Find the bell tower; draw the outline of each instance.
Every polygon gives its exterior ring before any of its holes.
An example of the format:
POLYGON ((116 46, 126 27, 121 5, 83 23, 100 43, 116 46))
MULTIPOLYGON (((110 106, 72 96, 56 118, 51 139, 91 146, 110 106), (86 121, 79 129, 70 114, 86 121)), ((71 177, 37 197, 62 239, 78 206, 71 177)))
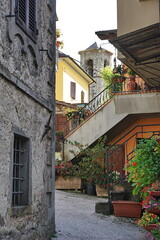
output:
POLYGON ((85 50, 79 51, 81 66, 95 81, 96 82, 91 85, 90 86, 90 100, 93 98, 104 89, 105 86, 104 81, 101 76, 101 70, 108 65, 111 66, 112 53, 105 49, 101 48, 99 48, 96 42, 89 47, 85 50))

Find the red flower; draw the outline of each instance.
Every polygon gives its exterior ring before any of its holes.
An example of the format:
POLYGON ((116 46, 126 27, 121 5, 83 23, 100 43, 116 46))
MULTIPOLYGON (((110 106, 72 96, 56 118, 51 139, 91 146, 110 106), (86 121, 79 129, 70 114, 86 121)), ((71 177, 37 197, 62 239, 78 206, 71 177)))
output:
POLYGON ((154 218, 157 216, 154 214, 152 214, 151 217, 154 218))
POLYGON ((137 185, 140 185, 139 181, 138 183, 137 181, 137 185))
POLYGON ((135 162, 133 162, 132 165, 135 166, 138 164, 135 162))

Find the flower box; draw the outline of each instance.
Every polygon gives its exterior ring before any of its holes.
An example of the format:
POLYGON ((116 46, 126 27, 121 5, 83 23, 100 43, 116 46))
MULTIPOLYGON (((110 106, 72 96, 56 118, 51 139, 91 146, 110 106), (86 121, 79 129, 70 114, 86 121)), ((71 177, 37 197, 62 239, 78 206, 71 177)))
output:
POLYGON ((160 198, 160 191, 154 191, 150 192, 150 195, 153 197, 160 198))
POLYGON ((140 218, 142 214, 142 204, 140 202, 126 201, 112 201, 112 202, 114 209, 114 215, 118 217, 127 217, 136 218, 140 218))
POLYGON ((146 226, 143 226, 144 229, 148 231, 152 231, 155 227, 156 229, 157 224, 150 224, 146 226))
POLYGON ((77 189, 75 190, 82 189, 82 181, 81 179, 77 177, 71 176, 65 178, 62 176, 58 176, 57 178, 56 176, 55 185, 55 189, 64 190, 72 190, 77 189))
POLYGON ((156 208, 155 208, 148 210, 146 209, 147 212, 155 214, 159 216, 160 216, 160 210, 156 208))
POLYGON ((107 197, 108 195, 107 189, 103 188, 99 187, 101 186, 96 185, 96 195, 100 197, 107 197))

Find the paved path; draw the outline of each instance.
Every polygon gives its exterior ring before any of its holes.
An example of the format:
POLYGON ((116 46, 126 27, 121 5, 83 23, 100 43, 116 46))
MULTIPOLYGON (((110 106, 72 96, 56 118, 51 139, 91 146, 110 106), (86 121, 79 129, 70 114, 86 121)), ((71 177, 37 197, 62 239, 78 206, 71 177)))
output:
POLYGON ((111 216, 107 216, 100 214, 95 214, 95 203, 100 201, 104 202, 105 200, 101 198, 86 195, 78 193, 72 193, 61 191, 56 190, 56 226, 57 236, 56 240, 146 240, 145 236, 147 232, 133 223, 133 220, 125 218, 118 218, 112 215, 111 216))

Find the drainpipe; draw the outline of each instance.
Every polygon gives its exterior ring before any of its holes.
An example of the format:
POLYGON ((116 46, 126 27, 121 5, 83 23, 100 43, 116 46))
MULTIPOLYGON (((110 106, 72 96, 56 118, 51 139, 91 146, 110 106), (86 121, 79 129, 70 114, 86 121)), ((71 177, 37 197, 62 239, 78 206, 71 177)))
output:
POLYGON ((55 115, 56 108, 55 93, 56 75, 56 0, 54 0, 52 1, 53 7, 53 27, 54 31, 52 39, 53 39, 53 43, 52 41, 53 47, 53 59, 52 61, 54 69, 53 73, 54 73, 52 77, 53 77, 53 81, 51 93, 52 105, 52 110, 53 108, 52 115, 52 127, 51 125, 52 137, 51 149, 52 155, 52 167, 51 171, 52 177, 52 184, 51 203, 51 211, 50 209, 52 216, 52 226, 53 224, 52 232, 55 233, 55 142, 56 138, 55 134, 56 130, 55 128, 56 124, 55 125, 56 119, 56 113, 55 115))
POLYGON ((110 214, 112 213, 112 209, 111 196, 111 192, 109 180, 109 169, 108 154, 108 148, 106 151, 106 158, 105 156, 107 167, 107 183, 108 197, 109 210, 110 214))

